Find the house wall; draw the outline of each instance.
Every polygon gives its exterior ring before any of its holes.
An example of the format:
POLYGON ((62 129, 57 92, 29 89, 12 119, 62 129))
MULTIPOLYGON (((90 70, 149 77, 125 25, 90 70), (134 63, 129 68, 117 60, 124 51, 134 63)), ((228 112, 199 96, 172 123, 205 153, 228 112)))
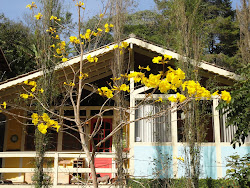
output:
MULTIPOLYGON (((172 102, 171 117, 171 122, 169 126, 171 127, 171 142, 143 142, 142 140, 136 141, 135 123, 130 123, 130 167, 129 172, 136 178, 149 178, 147 179, 166 177, 175 177, 179 178, 187 176, 186 166, 190 168, 188 161, 188 154, 185 155, 187 149, 186 144, 178 141, 177 118, 177 111, 172 102), (184 157, 184 161, 176 159, 176 157, 184 157), (169 164, 163 173, 161 170, 164 169, 165 164, 169 164), (167 161, 163 160, 169 157, 167 161), (161 165, 163 161, 164 165, 161 165)), ((222 178, 226 176, 226 158, 231 155, 237 154, 241 156, 241 157, 250 152, 250 142, 246 138, 247 141, 244 145, 235 149, 230 145, 230 141, 224 141, 221 137, 221 133, 220 133, 222 126, 220 119, 219 112, 216 108, 218 104, 218 98, 212 98, 212 109, 213 117, 212 119, 213 123, 212 127, 213 137, 213 141, 201 143, 200 152, 201 156, 200 163, 200 178, 205 178, 210 177, 214 179, 222 178)), ((135 94, 131 94, 130 102, 131 106, 135 104, 136 100, 140 100, 145 98, 145 94, 139 94, 144 91, 140 88, 135 94)), ((136 119, 136 115, 135 111, 131 111, 130 118, 132 122, 136 119)), ((165 97, 162 95, 154 94, 152 97, 156 100, 160 97, 165 97)))
MULTIPOLYGON (((178 145, 178 156, 173 156, 173 147, 171 146, 158 145, 158 146, 146 144, 140 145, 135 144, 134 149, 134 174, 135 178, 144 178, 148 179, 169 177, 172 178, 176 175, 179 178, 187 176, 186 168, 188 165, 187 158, 185 158, 185 146, 178 145), (173 159, 175 157, 184 157, 184 161, 177 160, 177 164, 173 159), (178 170, 176 174, 173 173, 173 170, 176 166, 178 170)), ((211 178, 216 179, 226 177, 226 171, 229 167, 226 167, 226 158, 232 155, 237 154, 242 157, 250 152, 250 146, 244 146, 238 147, 234 150, 228 143, 228 146, 221 146, 221 156, 217 155, 216 150, 216 146, 211 146, 204 144, 201 147, 200 172, 200 178, 211 178), (221 159, 221 163, 219 165, 217 162, 219 157, 221 159), (223 171, 220 176, 219 171, 223 171)))
MULTIPOLYGON (((217 177, 217 173, 216 154, 216 147, 214 146, 201 146, 201 150, 200 152, 201 156, 200 163, 200 173, 201 171, 200 177, 203 178, 211 178, 216 179, 217 177)), ((178 157, 184 157, 184 159, 184 161, 178 160, 178 178, 185 177, 186 175, 186 168, 189 165, 187 161, 188 159, 184 156, 188 156, 189 159, 189 152, 187 147, 183 146, 179 146, 178 149, 178 157)))
POLYGON ((134 147, 134 176, 137 178, 147 178, 151 179, 155 177, 161 177, 159 178, 169 177, 173 178, 173 162, 172 160, 173 150, 172 146, 163 146, 151 145, 139 146, 139 145, 134 147))
MULTIPOLYGON (((21 151, 22 147, 23 129, 21 122, 25 121, 23 119, 18 117, 14 117, 8 114, 6 114, 7 120, 5 132, 4 147, 4 151, 21 151), (11 136, 16 135, 19 139, 15 142, 11 141, 11 136)), ((15 157, 17 158, 4 158, 3 161, 3 167, 6 168, 15 168, 22 167, 22 158, 15 157)), ((18 182, 23 181, 24 176, 20 173, 5 173, 7 174, 3 174, 3 178, 12 180, 14 182, 18 182)), ((10 112, 14 114, 23 115, 23 111, 15 109, 11 109, 10 112)))
MULTIPOLYGON (((21 124, 24 120, 18 117, 13 116, 9 115, 5 115, 7 116, 7 127, 5 137, 5 146, 4 150, 7 151, 20 151, 21 149, 22 136, 23 130, 21 124), (17 142, 13 142, 12 143, 11 138, 13 135, 17 135, 18 139, 17 142)), ((15 109, 10 110, 10 112, 14 114, 23 115, 23 112, 19 110, 15 109)))
MULTIPOLYGON (((22 125, 22 122, 25 122, 26 120, 19 118, 13 117, 9 115, 6 115, 7 120, 5 132, 4 147, 4 151, 6 152, 17 151, 23 151, 26 149, 24 148, 25 142, 25 125, 22 125), (12 142, 11 140, 11 136, 17 134, 18 138, 17 142, 12 142)), ((7 157, 9 158, 4 158, 3 163, 3 168, 33 168, 34 166, 34 158, 30 157, 30 158, 25 157, 23 158, 14 157, 16 158, 7 157)), ((26 181, 27 183, 31 183, 31 179, 33 175, 33 173, 3 173, 2 178, 10 180, 14 182, 22 182, 26 181)), ((101 108, 98 106, 93 106, 89 107, 82 107, 83 109, 87 111, 86 116, 81 117, 84 119, 91 116, 91 110, 98 110, 101 108)), ((57 151, 62 151, 62 144, 63 136, 62 132, 58 132, 58 140, 57 151)), ((19 110, 10 110, 11 113, 15 114, 24 115, 25 113, 19 110)), ((62 167, 73 168, 73 163, 65 165, 59 163, 59 166, 62 167)), ((53 159, 50 160, 51 164, 50 166, 44 166, 45 168, 49 168, 53 167, 54 163, 53 159)), ((86 131, 89 132, 91 131, 91 125, 89 121, 89 125, 86 127, 86 131)), ((103 118, 108 118, 112 120, 113 116, 106 116, 103 118)), ((127 125, 124 130, 124 132, 128 133, 127 125)), ((114 129, 116 125, 115 125, 113 121, 112 125, 112 129, 114 129)), ((67 158, 68 161, 72 160, 73 161, 75 159, 71 158, 67 158)), ((60 177, 63 173, 59 173, 60 177)), ((110 107, 104 107, 104 109, 108 108, 110 107)), ((51 158, 46 158, 46 160, 50 159, 51 158)), ((73 108, 69 107, 67 108, 72 109, 73 108)), ((85 167, 89 167, 86 165, 85 163, 85 167)), ((66 108, 65 108, 66 111, 68 109, 66 108)), ((114 148, 114 145, 111 146, 114 148)), ((60 179, 59 182, 60 184, 60 179)))

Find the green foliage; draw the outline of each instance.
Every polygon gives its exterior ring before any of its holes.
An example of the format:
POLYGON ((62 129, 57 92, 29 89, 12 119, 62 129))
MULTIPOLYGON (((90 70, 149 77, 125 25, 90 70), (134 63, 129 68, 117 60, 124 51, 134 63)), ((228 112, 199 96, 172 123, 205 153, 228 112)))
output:
MULTIPOLYGON (((237 187, 237 182, 231 179, 217 179, 207 178, 205 179, 199 179, 199 188, 219 188, 223 187, 226 188, 230 188, 237 187)), ((155 180, 149 179, 129 179, 128 182, 128 187, 135 188, 143 188, 141 187, 150 188, 162 188, 167 186, 164 186, 164 182, 167 180, 161 179, 153 179, 155 180)), ((181 178, 179 179, 168 179, 168 186, 174 188, 189 188, 186 182, 189 180, 185 178, 181 178)))
POLYGON ((16 22, 12 21, 7 18, 2 14, 1 16, 0 14, 0 45, 12 70, 12 73, 9 73, 5 79, 8 78, 22 74, 32 70, 35 68, 35 53, 33 50, 34 36, 31 32, 30 29, 21 22, 16 22))
POLYGON ((239 40, 239 29, 238 24, 235 18, 236 17, 235 10, 232 9, 231 2, 230 0, 203 0, 203 3, 206 8, 206 17, 208 37, 208 53, 211 54, 218 54, 222 53, 230 57, 234 56, 237 52, 238 51, 238 47, 237 43, 239 40))
POLYGON ((244 143, 246 138, 249 134, 250 130, 249 121, 250 123, 250 95, 249 91, 250 85, 250 64, 246 64, 242 69, 239 69, 239 72, 241 72, 240 77, 241 75, 241 80, 237 82, 234 86, 230 87, 232 100, 228 105, 226 102, 221 101, 218 107, 219 110, 226 109, 224 112, 227 116, 227 125, 233 126, 237 127, 237 130, 231 143, 235 149, 237 142, 241 147, 241 143, 244 143))
POLYGON ((135 13, 128 15, 127 18, 126 22, 124 26, 124 34, 127 36, 132 33, 136 35, 136 36, 155 43, 157 44, 164 45, 169 45, 167 39, 168 41, 167 34, 167 27, 164 27, 161 23, 162 18, 159 14, 153 11, 147 10, 143 10, 145 11, 139 11, 135 13))
POLYGON ((234 180, 237 181, 240 187, 241 188, 246 188, 250 186, 250 154, 248 154, 243 157, 238 156, 240 155, 233 155, 228 157, 230 158, 227 158, 227 167, 231 167, 226 171, 228 177, 229 177, 234 180))

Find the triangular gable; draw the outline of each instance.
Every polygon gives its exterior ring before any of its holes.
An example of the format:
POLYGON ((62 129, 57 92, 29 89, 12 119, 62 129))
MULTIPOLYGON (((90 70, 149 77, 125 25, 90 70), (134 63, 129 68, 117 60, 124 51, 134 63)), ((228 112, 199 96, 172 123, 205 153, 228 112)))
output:
MULTIPOLYGON (((164 55, 165 54, 170 55, 177 60, 181 58, 181 55, 172 51, 166 49, 162 47, 150 43, 137 38, 132 37, 127 39, 123 40, 123 42, 127 42, 131 45, 135 45, 153 52, 164 55)), ((5 89, 9 87, 12 87, 16 85, 21 83, 26 80, 30 80, 35 79, 43 75, 43 71, 41 70, 37 70, 19 76, 5 81, 1 83, 0 84, 0 91, 5 89)), ((227 78, 235 80, 239 79, 239 76, 234 73, 212 64, 204 61, 200 62, 198 66, 202 69, 227 78)), ((83 61, 86 61, 87 57, 87 56, 91 55, 93 58, 93 56, 97 56, 97 57, 108 53, 114 50, 114 45, 115 47, 116 43, 112 43, 112 44, 104 46, 98 49, 88 52, 83 55, 83 61)), ((80 61, 80 56, 75 56, 77 57, 73 57, 66 62, 60 64, 55 67, 55 70, 58 70, 63 69, 67 67, 73 66, 80 61)))

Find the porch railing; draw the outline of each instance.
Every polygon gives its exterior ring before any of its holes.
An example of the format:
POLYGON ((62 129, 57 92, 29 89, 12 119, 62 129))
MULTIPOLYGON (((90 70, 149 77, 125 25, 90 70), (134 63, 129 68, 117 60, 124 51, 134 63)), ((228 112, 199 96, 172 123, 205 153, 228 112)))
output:
MULTIPOLYGON (((60 167, 59 163, 59 159, 76 158, 76 159, 81 158, 86 158, 86 154, 77 152, 46 152, 45 157, 48 158, 54 158, 54 167, 52 168, 44 168, 44 172, 54 173, 53 174, 53 186, 57 186, 58 182, 58 174, 61 173, 70 173, 68 174, 77 173, 90 173, 91 169, 87 167, 79 168, 64 168, 60 167)), ((36 157, 36 152, 30 152, 14 151, 11 151, 7 152, 0 152, 0 158, 32 158, 36 157)), ((110 173, 114 174, 118 171, 115 169, 115 163, 114 159, 115 157, 115 153, 106 153, 102 152, 104 153, 96 153, 96 158, 112 158, 112 168, 96 168, 96 172, 99 173, 110 173)), ((0 168, 0 173, 33 173, 35 172, 35 168, 29 168, 21 167, 19 168, 0 168)))

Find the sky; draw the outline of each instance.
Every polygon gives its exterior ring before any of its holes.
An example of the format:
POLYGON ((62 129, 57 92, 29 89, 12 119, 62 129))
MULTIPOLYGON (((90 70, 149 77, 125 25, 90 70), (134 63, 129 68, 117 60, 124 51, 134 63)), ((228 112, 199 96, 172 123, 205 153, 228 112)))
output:
MULTIPOLYGON (((27 4, 31 4, 32 1, 37 2, 34 0, 0 0, 0 14, 4 12, 5 17, 9 18, 9 19, 18 21, 24 19, 23 15, 29 13, 30 11, 26 6, 27 4)), ((88 17, 91 17, 95 15, 100 14, 102 7, 102 0, 82 0, 85 4, 86 6, 85 15, 88 15, 88 17)), ((133 8, 137 10, 143 10, 152 9, 156 8, 153 0, 138 0, 137 7, 133 8)), ((64 8, 69 7, 71 11, 69 12, 75 12, 76 8, 75 5, 74 7, 75 3, 73 0, 63 0, 66 7, 64 8)))
MULTIPOLYGON (((30 10, 27 8, 25 8, 27 4, 30 4, 32 0, 0 0, 0 14, 3 13, 8 18, 12 20, 21 21, 19 20, 23 21, 24 17, 23 15, 29 13, 30 10)), ((86 6, 86 11, 85 13, 90 17, 100 13, 101 11, 102 3, 101 5, 102 0, 83 0, 86 6)), ((155 5, 154 0, 137 0, 138 4, 134 9, 136 10, 140 10, 155 9, 155 5)), ((65 5, 66 7, 70 7, 71 12, 74 12, 75 8, 73 0, 64 0, 65 5)), ((233 4, 232 5, 234 9, 236 5, 240 3, 240 0, 233 0, 233 4)))

